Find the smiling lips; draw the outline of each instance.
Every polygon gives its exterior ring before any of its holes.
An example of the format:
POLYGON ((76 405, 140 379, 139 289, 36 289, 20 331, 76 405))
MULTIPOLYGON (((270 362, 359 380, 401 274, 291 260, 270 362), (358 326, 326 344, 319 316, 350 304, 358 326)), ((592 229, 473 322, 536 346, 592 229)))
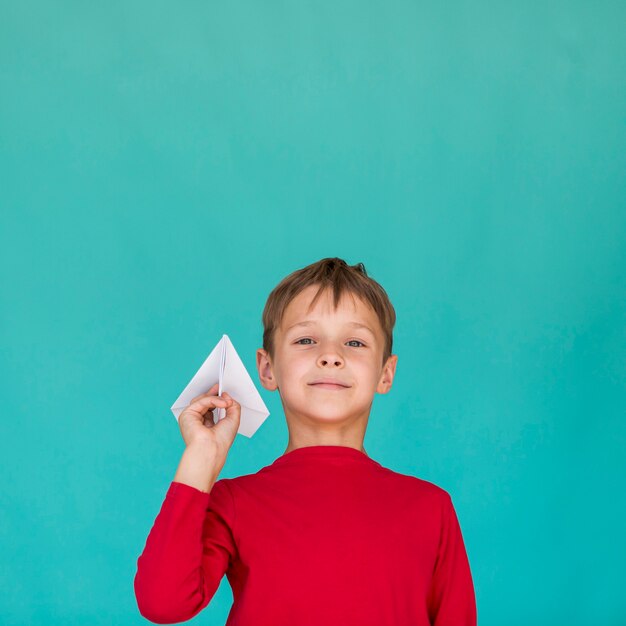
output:
POLYGON ((320 379, 309 384, 318 388, 333 390, 338 390, 345 389, 349 388, 349 385, 345 384, 340 381, 328 378, 326 379, 320 379))

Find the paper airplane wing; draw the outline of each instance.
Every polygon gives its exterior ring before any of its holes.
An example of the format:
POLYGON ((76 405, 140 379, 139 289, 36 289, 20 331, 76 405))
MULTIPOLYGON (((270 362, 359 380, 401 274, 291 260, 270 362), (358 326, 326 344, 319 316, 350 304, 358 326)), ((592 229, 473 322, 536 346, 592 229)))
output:
MULTIPOLYGON (((242 407, 241 421, 238 433, 251 437, 265 420, 269 416, 269 412, 250 376, 228 336, 224 335, 226 349, 223 379, 223 387, 242 407)), ((220 414, 225 410, 220 409, 220 414)))

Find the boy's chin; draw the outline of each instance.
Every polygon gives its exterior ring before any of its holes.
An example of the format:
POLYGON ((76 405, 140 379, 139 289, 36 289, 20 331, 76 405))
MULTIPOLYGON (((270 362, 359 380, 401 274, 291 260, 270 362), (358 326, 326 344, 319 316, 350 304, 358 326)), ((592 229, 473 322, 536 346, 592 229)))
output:
POLYGON ((301 411, 293 410, 291 412, 293 419, 305 423, 309 423, 313 422, 322 424, 323 423, 346 421, 361 411, 353 407, 345 406, 337 406, 337 404, 319 402, 315 411, 311 413, 310 409, 301 411))

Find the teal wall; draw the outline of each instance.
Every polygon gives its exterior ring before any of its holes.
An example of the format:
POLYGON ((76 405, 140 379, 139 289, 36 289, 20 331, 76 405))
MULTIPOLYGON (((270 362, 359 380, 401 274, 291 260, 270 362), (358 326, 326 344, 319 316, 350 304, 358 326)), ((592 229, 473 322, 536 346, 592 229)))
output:
MULTIPOLYGON (((0 513, 0 612, 2 624, 141 624, 132 586, 137 560, 184 448, 170 406, 223 333, 227 333, 257 382, 254 353, 261 344, 261 312, 269 292, 285 274, 328 255, 362 263, 389 293, 398 315, 393 351, 400 356, 393 391, 375 399, 365 444, 370 456, 393 469, 434 482, 450 492, 459 516, 474 577, 480 626, 626 624, 624 504, 626 424, 626 217, 624 209, 626 70, 623 30, 626 6, 616 2, 440 2, 174 3, 132 2, 12 2, 0 8, 0 168, 2 305, 0 311, 2 491, 0 513)), ((253 438, 237 437, 222 477, 255 472, 284 452, 288 435, 278 395, 260 390, 272 414, 253 438)), ((193 622, 223 625, 233 596, 225 578, 214 600, 193 622)))

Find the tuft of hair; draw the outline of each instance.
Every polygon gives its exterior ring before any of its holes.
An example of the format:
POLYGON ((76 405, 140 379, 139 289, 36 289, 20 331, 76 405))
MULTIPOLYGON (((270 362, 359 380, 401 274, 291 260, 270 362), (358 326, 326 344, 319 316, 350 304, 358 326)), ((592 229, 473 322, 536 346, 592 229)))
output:
POLYGON ((274 352, 274 340, 276 329, 279 328, 285 311, 290 302, 303 290, 312 285, 319 285, 319 288, 310 304, 309 311, 313 308, 318 299, 326 289, 332 290, 333 304, 335 311, 344 294, 359 298, 373 309, 380 323, 385 341, 382 364, 391 356, 393 345, 393 330, 396 320, 395 310, 386 292, 381 285, 368 275, 363 263, 348 265, 343 259, 336 257, 327 257, 293 272, 281 280, 269 295, 262 314, 263 334, 263 347, 273 360, 274 352))

